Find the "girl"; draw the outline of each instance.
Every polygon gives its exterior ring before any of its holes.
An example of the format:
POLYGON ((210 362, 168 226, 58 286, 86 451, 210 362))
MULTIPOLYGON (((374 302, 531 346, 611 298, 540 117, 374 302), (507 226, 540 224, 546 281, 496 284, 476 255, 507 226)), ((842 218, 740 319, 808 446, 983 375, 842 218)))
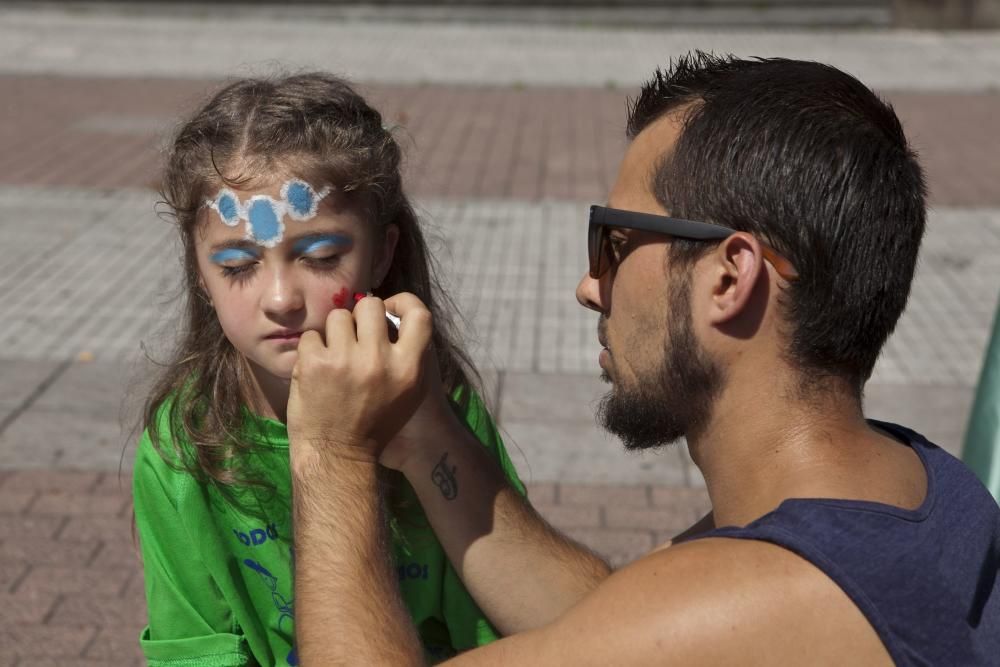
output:
MULTIPOLYGON (((498 460, 514 486, 524 493, 490 418, 473 387, 475 372, 450 330, 447 302, 436 294, 427 249, 413 211, 401 187, 399 147, 377 113, 342 80, 318 72, 271 80, 245 79, 227 86, 181 128, 170 151, 162 192, 181 234, 186 298, 184 330, 177 349, 149 397, 134 470, 135 513, 144 566, 149 623, 140 640, 149 664, 166 666, 295 665, 291 504, 286 409, 298 338, 306 330, 322 330, 330 309, 353 306, 355 296, 371 291, 383 297, 405 291, 414 293, 435 313, 434 339, 441 375, 460 416, 498 460)), ((390 496, 394 550, 401 590, 432 660, 496 639, 496 632, 466 592, 424 517, 410 486, 397 474, 390 496)))

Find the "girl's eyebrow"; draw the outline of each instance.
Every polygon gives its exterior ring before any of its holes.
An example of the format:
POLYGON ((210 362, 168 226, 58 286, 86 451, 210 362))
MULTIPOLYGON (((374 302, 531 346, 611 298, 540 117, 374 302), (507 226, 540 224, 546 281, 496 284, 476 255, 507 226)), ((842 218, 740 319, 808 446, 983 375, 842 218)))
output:
POLYGON ((292 248, 295 253, 302 253, 307 251, 315 245, 320 244, 326 245, 329 244, 345 246, 353 243, 352 238, 348 235, 336 233, 312 233, 294 239, 292 248))
POLYGON ((216 253, 223 250, 230 249, 243 250, 256 255, 260 254, 260 250, 256 244, 249 240, 241 239, 222 242, 213 245, 210 249, 210 253, 216 253))

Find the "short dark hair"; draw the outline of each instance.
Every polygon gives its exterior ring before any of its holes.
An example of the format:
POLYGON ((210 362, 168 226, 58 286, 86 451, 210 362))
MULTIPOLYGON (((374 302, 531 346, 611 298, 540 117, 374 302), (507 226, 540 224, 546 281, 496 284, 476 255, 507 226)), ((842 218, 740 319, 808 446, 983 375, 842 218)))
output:
MULTIPOLYGON (((773 246, 793 263, 800 276, 787 290, 782 302, 790 325, 790 360, 802 370, 804 379, 836 376, 846 380, 859 395, 906 304, 926 219, 926 188, 921 168, 892 107, 855 78, 826 64, 775 58, 747 60, 695 52, 678 59, 643 86, 639 97, 630 102, 627 135, 632 140, 653 121, 672 111, 683 113, 683 130, 672 153, 663 156, 649 187, 672 216, 708 221, 751 233, 773 246)), ((670 255, 683 263, 706 251, 705 244, 674 241, 670 255)))

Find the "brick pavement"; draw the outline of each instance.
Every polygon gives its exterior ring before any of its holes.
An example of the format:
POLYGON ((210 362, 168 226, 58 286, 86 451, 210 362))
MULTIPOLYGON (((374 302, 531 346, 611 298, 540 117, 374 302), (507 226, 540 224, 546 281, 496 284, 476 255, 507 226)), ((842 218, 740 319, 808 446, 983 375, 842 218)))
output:
MULTIPOLYGON (((0 614, 0 667, 144 665, 137 641, 146 614, 140 561, 132 538, 129 480, 112 471, 0 471, 0 614)), ((708 499, 703 490, 650 485, 629 486, 547 483, 528 486, 532 502, 550 522, 601 553, 614 564, 626 563, 682 530, 707 511, 708 499)))
MULTIPOLYGON (((360 86, 397 129, 408 156, 407 183, 417 196, 458 198, 555 199, 598 201, 605 197, 624 144, 625 97, 632 91, 584 88, 463 87, 442 85, 368 85, 360 86)), ((0 127, 0 184, 81 187, 101 189, 156 186, 160 149, 173 126, 218 84, 212 81, 168 79, 164 80, 0 75, 4 99, 0 127)), ((918 93, 886 92, 898 110, 927 171, 934 206, 999 206, 1000 196, 1000 93, 918 93)))

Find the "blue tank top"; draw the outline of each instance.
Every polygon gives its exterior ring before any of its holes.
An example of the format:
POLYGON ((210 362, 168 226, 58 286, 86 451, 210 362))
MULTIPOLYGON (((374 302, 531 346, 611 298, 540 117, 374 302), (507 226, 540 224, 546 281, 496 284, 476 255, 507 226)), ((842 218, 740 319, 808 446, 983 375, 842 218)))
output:
POLYGON ((964 464, 917 433, 898 425, 870 422, 911 445, 924 464, 927 480, 926 498, 920 507, 912 511, 870 501, 822 499, 788 499, 773 511, 743 527, 721 527, 698 536, 763 540, 784 547, 812 563, 840 586, 864 614, 897 665, 951 667, 1000 664, 1000 508, 984 486, 964 464))

